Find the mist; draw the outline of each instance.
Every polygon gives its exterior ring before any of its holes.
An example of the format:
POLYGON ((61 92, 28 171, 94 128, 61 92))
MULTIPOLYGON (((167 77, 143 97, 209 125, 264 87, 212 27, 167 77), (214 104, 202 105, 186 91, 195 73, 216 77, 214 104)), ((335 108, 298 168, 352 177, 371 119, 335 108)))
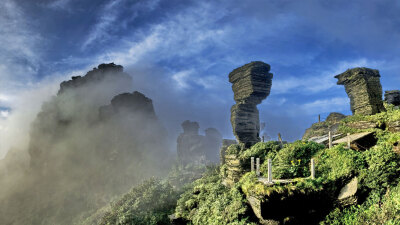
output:
MULTIPOLYGON (((132 77, 123 71, 123 67, 112 64, 103 64, 89 72, 84 77, 74 77, 69 81, 62 83, 57 94, 43 103, 39 112, 31 124, 28 137, 22 133, 17 133, 21 141, 17 148, 12 148, 0 163, 2 167, 0 181, 2 188, 0 194, 0 224, 73 224, 88 216, 101 207, 106 206, 112 198, 120 195, 144 179, 153 176, 164 176, 174 159, 166 130, 157 118, 152 101, 143 94, 132 90, 132 77)), ((35 110, 31 110, 22 122, 29 124, 28 120, 35 110)))

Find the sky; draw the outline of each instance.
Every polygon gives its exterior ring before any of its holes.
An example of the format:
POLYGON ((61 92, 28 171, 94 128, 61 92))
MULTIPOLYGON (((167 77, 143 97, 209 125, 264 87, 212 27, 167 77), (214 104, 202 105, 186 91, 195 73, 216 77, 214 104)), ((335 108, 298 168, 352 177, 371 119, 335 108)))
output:
POLYGON ((56 93, 60 82, 76 75, 81 75, 99 64, 112 62, 122 65, 133 78, 133 90, 137 90, 152 98, 157 115, 169 132, 171 138, 176 138, 181 130, 180 124, 186 119, 199 122, 201 131, 211 126, 217 128, 225 138, 233 138, 230 122, 230 107, 235 104, 228 74, 234 69, 252 61, 262 61, 271 65, 271 71, 274 75, 270 96, 259 105, 260 120, 266 124, 265 134, 275 140, 280 132, 284 139, 291 141, 301 138, 305 129, 318 120, 319 113, 324 120, 331 111, 351 115, 349 101, 343 86, 337 85, 334 76, 350 68, 362 66, 380 70, 383 90, 400 89, 400 50, 400 2, 396 0, 306 0, 302 1, 292 0, 192 0, 96 0, 1 0, 0 6, 0 158, 14 144, 26 139, 30 123, 40 109, 41 104, 56 93))

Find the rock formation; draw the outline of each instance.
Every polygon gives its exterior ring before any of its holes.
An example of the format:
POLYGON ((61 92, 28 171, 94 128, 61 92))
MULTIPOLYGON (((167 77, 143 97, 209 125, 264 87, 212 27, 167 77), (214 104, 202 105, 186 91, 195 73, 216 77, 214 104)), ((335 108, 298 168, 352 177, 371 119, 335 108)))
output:
POLYGON ((187 120, 182 123, 182 127, 184 131, 182 134, 180 134, 177 140, 177 150, 179 162, 183 165, 191 164, 196 164, 217 163, 219 160, 219 150, 221 146, 222 142, 222 135, 214 128, 209 128, 205 130, 205 136, 199 134, 199 124, 196 122, 192 122, 187 120))
POLYGON ((259 113, 257 106, 259 104, 269 95, 272 84, 273 73, 269 73, 270 69, 270 65, 259 61, 252 62, 234 70, 229 75, 229 80, 232 84, 232 89, 234 93, 234 99, 236 103, 231 109, 231 122, 234 134, 239 143, 243 143, 246 148, 260 141, 259 134, 260 130, 259 113))
POLYGON ((85 75, 74 77, 70 80, 61 83, 59 93, 43 104, 41 110, 32 124, 30 132, 30 141, 27 151, 29 168, 21 183, 8 198, 0 198, 0 224, 75 224, 76 220, 86 214, 91 210, 101 207, 109 202, 113 196, 120 195, 137 183, 151 176, 165 176, 169 162, 167 145, 169 147, 166 131, 158 120, 151 100, 141 93, 137 92, 131 92, 132 84, 132 77, 124 72, 122 66, 111 64, 102 64, 85 75), (10 215, 10 212, 19 212, 15 215, 10 215), (19 211, 30 212, 22 215, 19 211))
POLYGON ((385 91, 385 100, 388 104, 392 104, 396 106, 399 106, 400 104, 400 90, 391 90, 389 91, 385 91))
POLYGON ((380 83, 380 76, 379 72, 380 71, 362 67, 358 68, 349 69, 343 73, 335 76, 338 80, 337 85, 344 85, 347 93, 350 99, 351 111, 355 114, 368 115, 372 115, 386 110, 383 105, 382 96, 382 87, 380 83))
MULTIPOLYGON (((310 128, 306 129, 302 139, 305 140, 309 140, 312 138, 320 137, 323 138, 328 135, 328 133, 330 130, 334 136, 336 134, 341 120, 343 120, 346 116, 340 113, 335 112, 331 112, 328 116, 325 121, 314 123, 310 128)), ((312 139, 314 141, 318 139, 312 139)))

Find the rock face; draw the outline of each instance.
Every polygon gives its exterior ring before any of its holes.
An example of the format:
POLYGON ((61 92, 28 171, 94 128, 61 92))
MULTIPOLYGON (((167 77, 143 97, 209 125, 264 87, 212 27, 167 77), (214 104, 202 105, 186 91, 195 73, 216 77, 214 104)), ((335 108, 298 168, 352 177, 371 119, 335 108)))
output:
POLYGON ((229 80, 232 84, 232 89, 234 93, 234 99, 236 103, 231 109, 231 122, 235 136, 239 143, 244 143, 245 147, 249 147, 254 144, 260 141, 259 134, 260 130, 259 113, 257 106, 259 104, 269 95, 272 84, 273 74, 269 73, 270 69, 270 65, 259 61, 252 62, 234 70, 229 75, 229 80))
POLYGON ((400 90, 392 90, 390 91, 385 91, 385 100, 388 104, 392 104, 396 106, 399 106, 400 104, 400 90))
POLYGON ((355 114, 368 115, 372 115, 386 110, 383 105, 382 96, 382 87, 380 83, 380 75, 378 70, 371 69, 362 67, 363 68, 356 68, 350 69, 341 74, 335 76, 338 80, 337 85, 344 85, 347 93, 350 99, 351 111, 355 114))
POLYGON ((187 120, 182 123, 182 127, 184 131, 182 134, 180 134, 177 140, 177 151, 179 160, 182 165, 193 164, 205 164, 211 162, 216 164, 219 160, 219 150, 221 146, 222 142, 222 136, 219 131, 214 128, 209 128, 205 130, 205 136, 199 134, 199 124, 196 122, 192 122, 187 120))
POLYGON ((342 120, 347 117, 341 113, 333 112, 331 113, 330 113, 325 121, 314 123, 310 128, 306 129, 306 130, 303 136, 303 140, 309 140, 310 138, 317 137, 321 137, 327 135, 329 131, 331 131, 333 135, 337 134, 338 128, 341 120, 342 120))

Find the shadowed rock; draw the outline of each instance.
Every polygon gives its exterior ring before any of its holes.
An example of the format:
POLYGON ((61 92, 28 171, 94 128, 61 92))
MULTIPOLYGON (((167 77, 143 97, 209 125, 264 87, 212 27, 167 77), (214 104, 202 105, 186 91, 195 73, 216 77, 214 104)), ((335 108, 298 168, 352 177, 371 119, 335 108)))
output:
POLYGON ((186 120, 181 125, 184 131, 182 134, 180 134, 177 140, 177 151, 179 160, 182 165, 193 164, 205 164, 210 162, 214 163, 218 163, 219 159, 219 150, 221 146, 222 142, 222 136, 219 131, 214 128, 207 128, 205 131, 205 136, 199 134, 199 125, 197 122, 193 122, 186 120))
POLYGON ((396 106, 399 106, 400 104, 400 90, 392 90, 390 91, 385 91, 385 100, 388 104, 392 104, 396 106))
POLYGON ((341 74, 335 76, 338 80, 337 85, 344 85, 347 93, 350 99, 351 111, 355 114, 368 115, 372 115, 386 110, 383 105, 382 96, 382 87, 380 83, 380 75, 378 70, 361 67, 362 68, 356 68, 350 69, 341 74))
POLYGON ((269 73, 270 69, 270 65, 259 61, 252 62, 234 70, 229 75, 229 80, 232 84, 232 89, 234 93, 234 98, 236 103, 231 109, 231 122, 234 134, 239 143, 244 143, 246 148, 254 144, 260 141, 259 134, 260 130, 259 113, 256 105, 259 104, 269 95, 272 84, 272 73, 269 73))

